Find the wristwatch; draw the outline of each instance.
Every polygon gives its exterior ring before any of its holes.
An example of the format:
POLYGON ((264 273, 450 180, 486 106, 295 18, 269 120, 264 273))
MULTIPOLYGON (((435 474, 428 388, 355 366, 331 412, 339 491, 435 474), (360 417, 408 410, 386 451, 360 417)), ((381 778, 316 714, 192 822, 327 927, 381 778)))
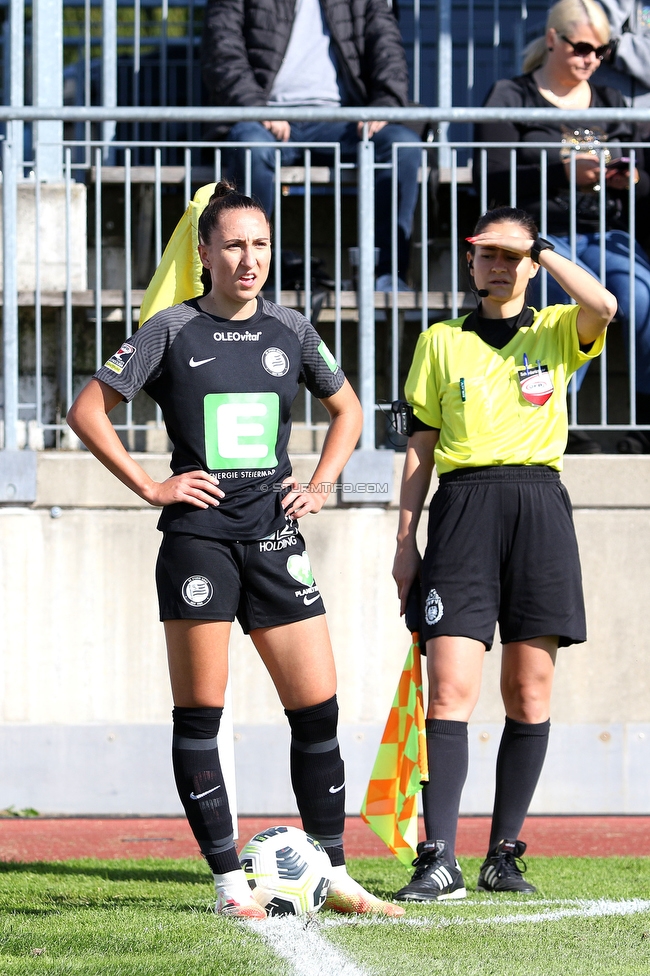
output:
POLYGON ((531 259, 536 263, 539 263, 540 252, 546 249, 555 250, 555 245, 547 240, 540 237, 535 241, 531 247, 530 252, 531 259))

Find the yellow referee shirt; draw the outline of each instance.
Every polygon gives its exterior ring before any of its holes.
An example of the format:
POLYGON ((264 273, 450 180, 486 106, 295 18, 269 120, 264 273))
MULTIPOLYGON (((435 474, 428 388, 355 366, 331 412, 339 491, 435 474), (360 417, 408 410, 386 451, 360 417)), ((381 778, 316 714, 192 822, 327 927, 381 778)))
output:
POLYGON ((566 395, 568 383, 573 373, 583 364, 599 355, 604 347, 605 333, 595 341, 588 352, 581 351, 576 327, 579 305, 555 305, 533 312, 533 325, 520 328, 502 349, 493 348, 472 331, 463 331, 462 327, 466 317, 436 323, 420 335, 405 386, 405 394, 417 418, 430 427, 440 429, 440 436, 435 451, 435 462, 438 475, 460 468, 493 465, 547 465, 560 471, 568 434, 566 395))

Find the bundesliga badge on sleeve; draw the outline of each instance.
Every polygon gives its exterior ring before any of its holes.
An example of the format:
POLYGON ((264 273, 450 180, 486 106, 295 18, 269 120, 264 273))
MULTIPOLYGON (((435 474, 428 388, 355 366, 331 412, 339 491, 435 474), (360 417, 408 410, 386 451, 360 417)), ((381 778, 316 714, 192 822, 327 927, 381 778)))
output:
POLYGON ((534 367, 530 367, 526 354, 524 354, 524 368, 517 371, 522 395, 529 403, 535 406, 543 406, 550 398, 554 391, 553 381, 546 365, 542 365, 539 359, 534 367))

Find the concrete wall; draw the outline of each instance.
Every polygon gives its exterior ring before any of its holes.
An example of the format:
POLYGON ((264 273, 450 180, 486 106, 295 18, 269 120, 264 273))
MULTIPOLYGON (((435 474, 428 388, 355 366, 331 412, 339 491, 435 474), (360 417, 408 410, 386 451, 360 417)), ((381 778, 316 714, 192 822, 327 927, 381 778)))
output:
MULTIPOLYGON (((42 291, 60 291, 66 288, 67 275, 66 258, 66 185, 62 183, 41 183, 40 188, 40 210, 38 216, 38 230, 40 245, 40 258, 38 278, 42 291)), ((18 184, 17 196, 18 216, 17 223, 19 230, 17 241, 17 286, 19 291, 35 291, 36 275, 35 254, 37 223, 35 185, 30 181, 18 184)), ((72 290, 83 290, 88 289, 86 232, 87 220, 87 199, 86 184, 73 182, 70 185, 69 211, 70 245, 70 286, 72 290)), ((2 286, 2 238, 0 234, 0 289, 2 286)), ((0 199, 0 224, 2 219, 2 203, 0 199)))
MULTIPOLYGON (((158 622, 153 572, 158 543, 157 512, 143 505, 85 452, 38 455, 38 499, 32 508, 0 507, 0 808, 33 806, 42 812, 85 813, 178 813, 169 760, 170 708, 162 627, 158 622)), ((564 479, 572 496, 583 565, 589 632, 588 643, 559 652, 550 753, 533 805, 534 812, 650 813, 650 641, 646 624, 650 566, 650 457, 567 456, 564 479)), ((395 498, 392 507, 339 509, 330 503, 319 515, 302 521, 317 579, 326 601, 338 668, 342 743, 348 770, 348 811, 357 813, 408 644, 390 574, 397 517, 395 498)), ((233 713, 240 813, 282 814, 294 811, 288 772, 288 737, 284 716, 269 679, 248 640, 235 628, 231 645, 233 713)), ((463 812, 490 812, 495 759, 503 717, 498 687, 499 645, 486 658, 482 695, 470 726, 471 769, 463 800, 463 812)), ((167 457, 142 455, 140 461, 160 480, 169 474, 167 457)), ((297 457, 294 470, 300 481, 308 477, 315 458, 297 457)), ((396 496, 402 456, 395 455, 396 496)))

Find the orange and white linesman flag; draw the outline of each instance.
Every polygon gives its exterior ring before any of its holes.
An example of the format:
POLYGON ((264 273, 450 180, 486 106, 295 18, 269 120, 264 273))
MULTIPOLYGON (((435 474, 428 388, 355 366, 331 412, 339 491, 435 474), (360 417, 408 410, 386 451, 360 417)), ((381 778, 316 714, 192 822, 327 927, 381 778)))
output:
POLYGON ((199 188, 173 233, 146 291, 141 305, 139 325, 141 326, 156 313, 188 299, 202 296, 204 288, 201 279, 203 266, 198 255, 198 220, 214 191, 216 184, 211 183, 199 188))
POLYGON ((404 865, 409 867, 415 857, 418 835, 417 794, 429 777, 426 744, 425 716, 423 702, 421 659, 418 633, 412 633, 413 642, 408 652, 377 755, 360 815, 404 865))

